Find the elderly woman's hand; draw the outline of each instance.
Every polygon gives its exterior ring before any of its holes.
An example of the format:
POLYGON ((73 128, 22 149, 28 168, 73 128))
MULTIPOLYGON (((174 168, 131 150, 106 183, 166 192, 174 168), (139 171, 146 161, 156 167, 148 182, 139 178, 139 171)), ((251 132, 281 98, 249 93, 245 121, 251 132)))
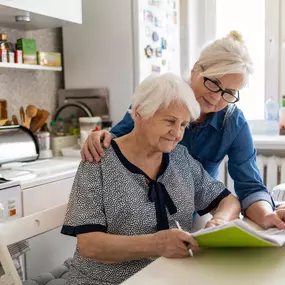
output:
POLYGON ((108 148, 112 139, 112 134, 105 130, 100 130, 102 131, 97 131, 90 134, 85 142, 83 147, 81 151, 81 156, 83 163, 87 160, 92 163, 95 158, 95 162, 99 162, 104 155, 104 154, 103 147, 105 148, 108 148), (102 141, 103 142, 103 146, 102 148, 102 141))
POLYGON ((189 243, 191 250, 195 251, 199 250, 199 244, 191 234, 182 230, 176 229, 166 230, 160 231, 154 234, 156 238, 156 242, 157 254, 164 257, 171 258, 180 258, 189 256, 189 252, 185 243, 189 243))

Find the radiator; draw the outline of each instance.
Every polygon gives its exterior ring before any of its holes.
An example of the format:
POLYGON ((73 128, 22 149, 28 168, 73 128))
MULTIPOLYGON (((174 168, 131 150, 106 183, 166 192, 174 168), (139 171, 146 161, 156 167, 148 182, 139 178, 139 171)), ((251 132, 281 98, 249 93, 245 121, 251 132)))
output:
MULTIPOLYGON (((285 182, 285 158, 274 156, 269 156, 257 155, 257 164, 262 178, 264 183, 270 192, 271 192, 273 188, 277 185, 285 182)), ((234 184, 228 172, 228 158, 226 157, 222 162, 219 169, 219 180, 223 182, 230 191, 234 192, 234 184)))

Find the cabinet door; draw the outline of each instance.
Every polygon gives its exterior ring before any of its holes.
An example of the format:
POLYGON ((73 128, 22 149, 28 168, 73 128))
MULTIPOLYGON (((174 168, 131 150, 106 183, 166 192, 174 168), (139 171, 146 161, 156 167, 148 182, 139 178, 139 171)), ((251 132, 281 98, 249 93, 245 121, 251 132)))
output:
POLYGON ((82 22, 82 0, 59 0, 61 1, 55 0, 0 0, 0 5, 4 5, 4 6, 26 11, 33 13, 42 15, 70 22, 81 24, 82 22))
MULTIPOLYGON (((60 265, 68 258, 73 256, 76 246, 76 238, 70 237, 60 234, 61 227, 28 240, 32 250, 26 253, 26 270, 28 278, 32 278, 49 271, 60 265)), ((24 216, 55 206, 62 204, 67 202, 72 186, 74 178, 68 178, 61 180, 23 190, 22 194, 23 200, 23 208, 24 216)))
POLYGON ((68 202, 69 194, 71 190, 74 178, 68 178, 61 180, 57 181, 26 189, 22 191, 23 211, 23 217, 40 211, 60 205, 68 202))

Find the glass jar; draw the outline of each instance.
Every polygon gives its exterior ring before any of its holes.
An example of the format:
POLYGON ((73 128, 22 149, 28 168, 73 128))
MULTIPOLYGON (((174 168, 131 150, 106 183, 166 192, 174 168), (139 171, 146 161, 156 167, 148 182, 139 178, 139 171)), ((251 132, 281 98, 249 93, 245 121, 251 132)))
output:
POLYGON ((101 117, 81 117, 79 118, 80 130, 80 143, 83 144, 84 144, 85 141, 92 132, 93 131, 101 130, 102 126, 102 121, 101 117))

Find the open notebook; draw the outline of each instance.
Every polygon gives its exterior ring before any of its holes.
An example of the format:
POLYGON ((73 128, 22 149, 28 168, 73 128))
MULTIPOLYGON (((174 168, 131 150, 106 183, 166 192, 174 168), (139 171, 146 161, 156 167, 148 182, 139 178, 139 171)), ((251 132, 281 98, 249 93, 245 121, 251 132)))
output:
POLYGON ((285 230, 279 230, 275 228, 267 230, 257 230, 253 228, 245 222, 241 220, 237 219, 226 224, 219 226, 200 230, 192 234, 199 243, 200 247, 264 247, 283 246, 285 243, 285 230))

